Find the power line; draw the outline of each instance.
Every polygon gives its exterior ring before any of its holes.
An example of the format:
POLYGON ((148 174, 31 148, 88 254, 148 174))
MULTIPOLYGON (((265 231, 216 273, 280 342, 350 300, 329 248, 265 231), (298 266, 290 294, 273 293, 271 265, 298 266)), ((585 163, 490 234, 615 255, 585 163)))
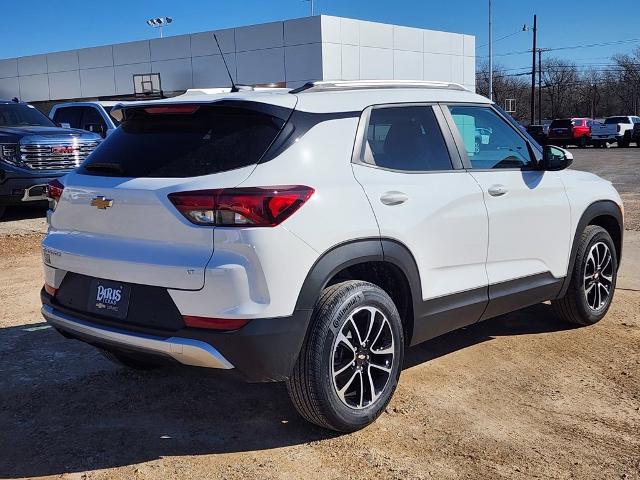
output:
MULTIPOLYGON (((548 51, 573 50, 574 49, 591 48, 634 43, 640 43, 640 38, 634 38, 632 39, 620 40, 597 43, 588 44, 584 45, 577 45, 559 47, 544 49, 548 51)), ((514 52, 510 52, 499 54, 494 54, 495 57, 528 54, 531 53, 531 49, 526 50, 514 52)), ((486 58, 484 56, 480 58, 486 58)))

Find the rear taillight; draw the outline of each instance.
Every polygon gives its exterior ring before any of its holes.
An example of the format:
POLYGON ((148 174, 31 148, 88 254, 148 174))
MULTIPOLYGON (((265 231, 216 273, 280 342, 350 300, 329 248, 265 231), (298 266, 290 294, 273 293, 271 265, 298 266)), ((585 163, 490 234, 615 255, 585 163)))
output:
POLYGON ((60 199, 62 195, 64 189, 64 185, 58 180, 54 179, 47 184, 46 191, 46 195, 53 203, 53 209, 55 206, 60 199))
POLYGON ((314 193, 314 189, 307 186, 294 186, 255 187, 191 191, 169 194, 169 199, 182 214, 191 222, 198 225, 211 225, 229 227, 271 227, 279 224, 289 217, 303 205, 314 193))
POLYGON ((183 320, 186 326, 196 328, 202 328, 225 331, 231 331, 240 329, 247 324, 250 320, 246 319, 224 319, 207 317, 191 316, 183 316, 183 320))
POLYGON ((57 293, 57 289, 50 285, 45 283, 44 286, 46 293, 53 297, 55 297, 57 293))

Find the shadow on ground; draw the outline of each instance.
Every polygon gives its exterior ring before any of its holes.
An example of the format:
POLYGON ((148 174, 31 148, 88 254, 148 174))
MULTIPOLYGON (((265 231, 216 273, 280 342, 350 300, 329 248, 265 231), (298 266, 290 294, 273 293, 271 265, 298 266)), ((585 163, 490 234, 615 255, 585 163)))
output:
POLYGON ((2 219, 3 222, 31 219, 45 218, 47 213, 47 206, 37 205, 32 206, 25 206, 7 207, 2 219))
MULTIPOLYGON (((204 370, 172 367, 150 373, 140 374, 113 366, 93 349, 79 342, 66 340, 50 328, 41 324, 0 329, 0 340, 0 477, 25 477, 50 475, 131 465, 165 456, 211 454, 269 449, 331 438, 333 434, 307 424, 297 416, 282 384, 245 384, 204 370)), ((538 305, 521 312, 501 317, 447 335, 408 350, 407 368, 498 336, 553 332, 566 328, 555 319, 548 305, 538 305)))

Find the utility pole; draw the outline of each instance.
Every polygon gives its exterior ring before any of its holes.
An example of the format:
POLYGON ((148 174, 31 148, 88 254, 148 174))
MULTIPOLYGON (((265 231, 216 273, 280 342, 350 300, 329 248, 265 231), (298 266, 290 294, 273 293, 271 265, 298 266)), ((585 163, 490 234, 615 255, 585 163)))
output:
POLYGON ((542 103, 542 53, 543 49, 541 47, 538 51, 538 124, 542 126, 542 116, 543 112, 542 103))
POLYGON ((489 99, 493 101, 493 41, 492 18, 492 0, 488 0, 489 24, 489 99))
POLYGON ((532 61, 532 70, 531 91, 530 106, 531 112, 530 119, 532 126, 535 122, 535 95, 536 73, 536 64, 537 42, 537 15, 534 15, 533 30, 533 38, 532 61))

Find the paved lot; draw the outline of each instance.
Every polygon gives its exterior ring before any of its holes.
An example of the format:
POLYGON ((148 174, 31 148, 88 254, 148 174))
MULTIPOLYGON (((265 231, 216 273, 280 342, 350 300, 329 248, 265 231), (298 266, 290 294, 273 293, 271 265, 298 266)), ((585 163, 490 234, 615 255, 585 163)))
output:
MULTIPOLYGON (((640 232, 626 231, 625 256, 614 304, 606 318, 594 327, 574 329, 558 321, 546 303, 485 322, 426 343, 410 350, 397 394, 384 415, 372 426, 356 434, 337 436, 309 426, 296 415, 281 384, 245 385, 202 370, 172 368, 142 375, 112 366, 90 347, 63 338, 40 321, 38 293, 42 280, 38 243, 43 226, 42 218, 7 221, 0 231, 0 478, 34 477, 108 479, 213 478, 345 478, 450 479, 511 478, 640 479, 640 232)), ((616 183, 628 202, 638 197, 640 150, 576 151, 576 168, 599 171, 616 183)), ((627 217, 638 218, 640 208, 627 206, 627 217)))

